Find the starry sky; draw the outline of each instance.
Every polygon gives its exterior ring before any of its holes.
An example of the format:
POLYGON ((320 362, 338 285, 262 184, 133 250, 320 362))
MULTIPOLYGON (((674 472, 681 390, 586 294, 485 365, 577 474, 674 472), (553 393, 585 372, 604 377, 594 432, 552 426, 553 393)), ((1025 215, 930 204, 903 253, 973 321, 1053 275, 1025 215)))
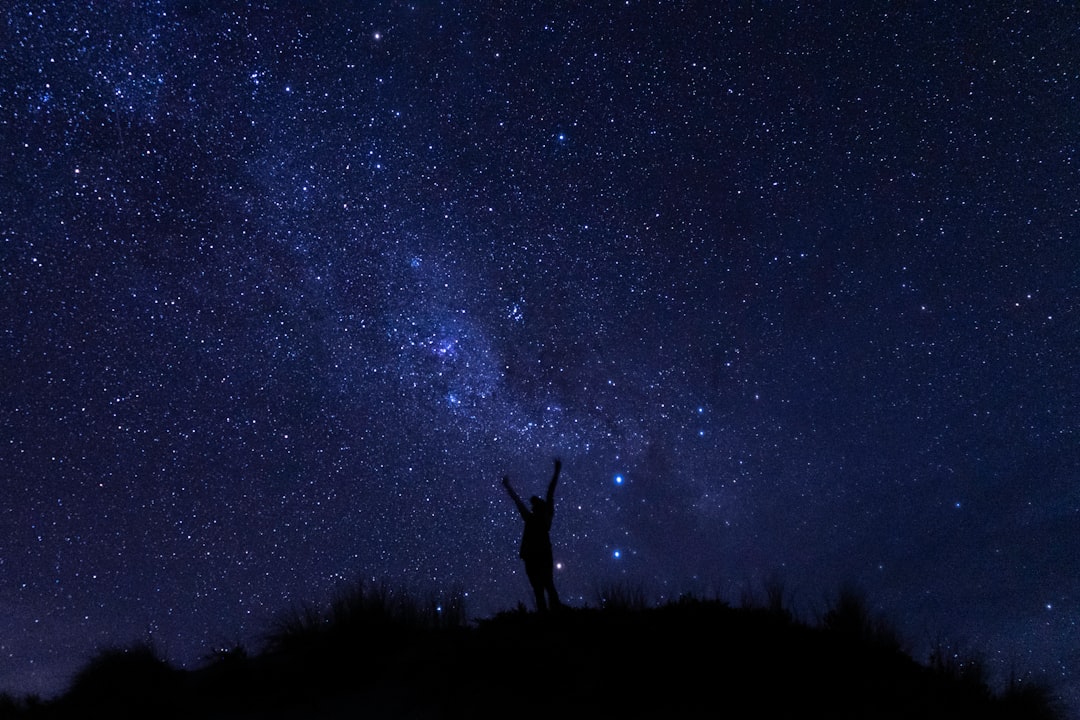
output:
POLYGON ((941 638, 1059 684, 1080 684, 1080 321, 1080 11, 1066 3, 732 3, 162 2, 8 2, 0 15, 0 484, 0 689, 56 694, 97 647, 149 639, 177 666, 192 667, 220 644, 257 643, 272 619, 298 602, 321 603, 359 578, 465 595, 470 616, 484 617, 532 598, 516 551, 522 522, 498 482, 507 473, 523 496, 544 493, 555 456, 564 461, 553 534, 561 595, 573 605, 595 604, 602 584, 638 586, 654 599, 717 594, 734 602, 778 576, 810 619, 843 583, 854 583, 905 633, 917 658, 941 638))

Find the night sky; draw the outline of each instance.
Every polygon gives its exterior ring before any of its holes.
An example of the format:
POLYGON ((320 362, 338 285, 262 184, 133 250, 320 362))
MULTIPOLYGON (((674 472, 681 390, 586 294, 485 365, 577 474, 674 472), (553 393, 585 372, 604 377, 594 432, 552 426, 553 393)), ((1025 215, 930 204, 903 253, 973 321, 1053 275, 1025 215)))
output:
POLYGON ((0 13, 0 484, 0 691, 56 694, 97 647, 150 639, 174 665, 194 668, 215 646, 258 643, 273 618, 297 603, 321 604, 358 579, 465 594, 469 616, 482 618, 532 600, 517 550, 522 522, 498 482, 507 473, 523 496, 544 493, 555 456, 564 461, 553 530, 559 591, 571 605, 596 604, 598 586, 621 582, 659 601, 688 593, 739 600, 779 576, 809 620, 849 581, 904 633, 917 660, 940 638, 986 655, 1001 678, 1013 667, 1061 685, 1080 684, 1080 12, 1070 3, 593 3, 500 3, 417 3, 13 2, 0 13))

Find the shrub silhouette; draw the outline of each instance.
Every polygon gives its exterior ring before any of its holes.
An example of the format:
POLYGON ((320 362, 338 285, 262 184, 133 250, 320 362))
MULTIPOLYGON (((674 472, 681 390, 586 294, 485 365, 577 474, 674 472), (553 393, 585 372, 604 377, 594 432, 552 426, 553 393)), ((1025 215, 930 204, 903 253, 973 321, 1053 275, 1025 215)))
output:
POLYGON ((595 591, 596 601, 600 608, 608 611, 629 612, 645 610, 648 606, 645 589, 639 584, 634 584, 623 581, 605 581, 600 584, 595 591))
POLYGON ((827 610, 822 618, 822 627, 850 640, 893 651, 898 651, 903 647, 903 643, 897 630, 884 616, 871 614, 863 592, 854 586, 847 585, 842 587, 831 607, 827 610))
POLYGON ((960 643, 952 643, 939 639, 930 653, 929 666, 938 675, 970 688, 976 692, 988 692, 989 675, 985 658, 981 653, 964 649, 960 643))
POLYGON ((1053 694, 1049 686, 1029 678, 1018 678, 1014 672, 1010 677, 1007 685, 1001 695, 1001 705, 1005 716, 1009 717, 1026 718, 1030 720, 1055 720, 1064 716, 1065 710, 1053 694))
POLYGON ((38 696, 34 695, 27 696, 23 698, 18 698, 8 693, 2 693, 0 696, 0 720, 7 718, 15 718, 32 717, 40 713, 42 702, 38 696))
POLYGON ((110 647, 99 651, 76 675, 68 691, 61 700, 61 707, 70 711, 115 714, 122 712, 151 713, 157 716, 168 716, 182 687, 181 676, 162 658, 151 643, 141 642, 128 647, 110 647))
POLYGON ((392 588, 386 584, 372 586, 360 583, 334 596, 327 609, 320 610, 309 604, 298 606, 281 615, 274 621, 266 639, 268 649, 273 652, 292 652, 315 648, 322 650, 359 643, 383 642, 424 631, 462 627, 466 623, 463 593, 456 589, 443 598, 432 594, 423 599, 405 590, 392 588))

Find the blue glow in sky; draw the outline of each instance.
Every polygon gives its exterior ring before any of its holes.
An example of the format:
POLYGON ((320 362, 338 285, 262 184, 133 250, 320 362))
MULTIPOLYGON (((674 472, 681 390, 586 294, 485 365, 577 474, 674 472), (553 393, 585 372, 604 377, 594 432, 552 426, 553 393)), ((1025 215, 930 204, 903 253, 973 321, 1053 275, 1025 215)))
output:
POLYGON ((1080 485, 1079 128, 1075 3, 960 2, 952 3, 531 3, 511 12, 498 3, 309 3, 286 13, 272 3, 68 2, 8 1, 0 50, 0 490, 0 691, 55 693, 95 648, 146 631, 177 665, 195 665, 221 637, 259 638, 275 615, 299 603, 320 603, 356 577, 468 591, 470 616, 483 617, 532 600, 518 554, 522 521, 498 482, 507 473, 524 498, 544 494, 554 456, 563 460, 553 531, 560 595, 577 602, 614 568, 658 596, 713 584, 730 600, 782 567, 785 583, 803 598, 821 598, 851 579, 916 643, 929 633, 973 638, 997 659, 1080 688, 1080 485))

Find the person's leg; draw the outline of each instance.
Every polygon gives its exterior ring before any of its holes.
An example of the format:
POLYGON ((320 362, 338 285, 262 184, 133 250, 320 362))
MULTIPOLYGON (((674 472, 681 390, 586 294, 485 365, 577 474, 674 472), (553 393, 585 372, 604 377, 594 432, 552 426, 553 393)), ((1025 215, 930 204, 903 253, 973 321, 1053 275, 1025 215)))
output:
POLYGON ((548 595, 550 602, 551 608, 557 608, 562 606, 552 578, 549 580, 548 591, 548 595))
POLYGON ((534 566, 526 565, 526 572, 534 593, 537 612, 543 613, 547 610, 545 598, 545 580, 543 574, 537 571, 534 566))
POLYGON ((551 608, 557 608, 561 606, 560 600, 554 584, 553 570, 550 566, 546 568, 544 580, 544 589, 546 590, 549 602, 551 608))
POLYGON ((537 610, 540 613, 545 613, 547 609, 545 599, 545 594, 543 586, 538 583, 533 586, 537 610))

